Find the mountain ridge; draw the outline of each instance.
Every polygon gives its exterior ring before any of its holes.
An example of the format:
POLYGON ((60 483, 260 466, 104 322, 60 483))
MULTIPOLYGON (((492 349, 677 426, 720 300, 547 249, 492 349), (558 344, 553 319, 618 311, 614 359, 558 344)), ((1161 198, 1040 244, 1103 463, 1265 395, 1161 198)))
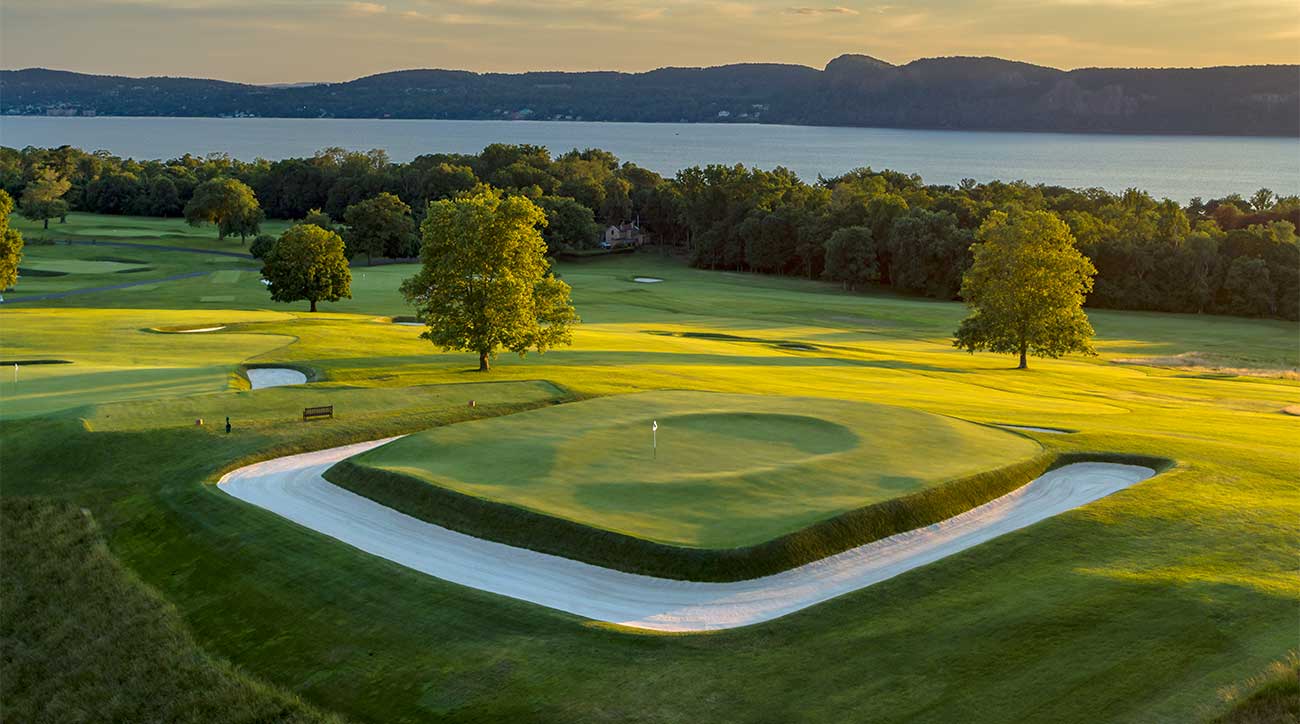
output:
POLYGON ((168 76, 128 77, 39 68, 0 71, 0 114, 16 115, 218 116, 574 120, 669 122, 749 122, 809 125, 982 130, 1300 136, 1300 65, 1215 66, 1203 68, 1079 68, 1070 71, 988 56, 923 57, 898 66, 864 54, 843 54, 821 68, 784 63, 740 63, 703 67, 664 67, 637 73, 614 71, 491 73, 436 68, 393 70, 334 83, 257 85, 222 80, 168 76))

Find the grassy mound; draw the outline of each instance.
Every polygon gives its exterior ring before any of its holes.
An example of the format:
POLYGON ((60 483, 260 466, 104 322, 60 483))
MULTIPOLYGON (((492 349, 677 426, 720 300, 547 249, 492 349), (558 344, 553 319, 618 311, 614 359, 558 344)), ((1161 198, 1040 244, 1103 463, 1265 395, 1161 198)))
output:
POLYGON ((1293 650, 1286 659, 1274 662, 1263 672, 1238 685, 1227 687, 1220 692, 1220 696, 1230 707, 1227 711, 1211 720, 1213 724, 1300 724, 1300 656, 1293 650))
POLYGON ((200 649, 172 606, 117 563, 105 545, 92 519, 73 506, 32 499, 0 499, 0 549, 5 565, 0 627, 5 655, 0 661, 0 696, 5 702, 6 721, 319 722, 342 720, 323 714, 289 693, 256 680, 200 649))
POLYGON ((415 434, 339 464, 326 475, 334 482, 411 515, 475 535, 634 572, 696 580, 736 580, 779 571, 879 538, 947 518, 1026 482, 1051 464, 1037 444, 1017 435, 912 410, 842 401, 677 391, 603 398, 415 434), (659 454, 651 453, 651 420, 658 420, 659 454))

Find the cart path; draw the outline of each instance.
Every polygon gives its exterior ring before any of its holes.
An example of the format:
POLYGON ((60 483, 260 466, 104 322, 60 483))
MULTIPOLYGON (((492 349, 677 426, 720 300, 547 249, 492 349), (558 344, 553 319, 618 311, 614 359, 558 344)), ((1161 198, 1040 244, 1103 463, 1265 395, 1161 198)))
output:
POLYGON ((241 468, 224 475, 218 485, 223 492, 372 554, 444 580, 605 622, 658 631, 704 631, 737 627, 771 620, 890 578, 1125 489, 1156 474, 1151 468, 1107 463, 1076 463, 1053 470, 1008 494, 935 525, 882 539, 778 574, 739 582, 688 582, 627 573, 469 536, 415 519, 327 482, 322 475, 332 464, 397 438, 389 438, 268 460, 241 468))

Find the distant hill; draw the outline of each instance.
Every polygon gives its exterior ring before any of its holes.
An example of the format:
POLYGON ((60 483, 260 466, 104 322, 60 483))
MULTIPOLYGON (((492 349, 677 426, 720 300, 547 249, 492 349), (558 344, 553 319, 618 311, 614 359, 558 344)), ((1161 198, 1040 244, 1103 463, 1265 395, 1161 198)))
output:
POLYGON ((898 66, 864 55, 843 55, 821 69, 785 64, 738 64, 704 68, 663 68, 643 73, 581 72, 478 73, 446 70, 411 70, 383 73, 341 83, 263 86, 190 78, 101 76, 42 69, 0 71, 0 113, 33 115, 217 116, 577 120, 667 122, 741 122, 979 130, 1300 136, 1300 66, 1284 65, 1173 69, 1083 69, 1068 71, 993 58, 955 57, 922 59, 898 66))

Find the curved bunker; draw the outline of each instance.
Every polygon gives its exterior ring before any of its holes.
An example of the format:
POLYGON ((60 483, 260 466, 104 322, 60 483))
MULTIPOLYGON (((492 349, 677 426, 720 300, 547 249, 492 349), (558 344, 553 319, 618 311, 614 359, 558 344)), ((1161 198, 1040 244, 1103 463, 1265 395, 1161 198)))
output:
POLYGON ((321 475, 333 464, 394 440, 390 438, 255 463, 226 474, 217 485, 226 493, 377 556, 445 580, 597 620, 643 629, 686 632, 725 629, 768 621, 885 580, 1120 491, 1155 475, 1154 468, 1114 463, 1073 463, 1044 473, 1027 484, 993 500, 937 523, 874 541, 774 575, 731 582, 699 582, 661 579, 609 569, 549 554, 480 539, 414 518, 327 482, 321 475))

